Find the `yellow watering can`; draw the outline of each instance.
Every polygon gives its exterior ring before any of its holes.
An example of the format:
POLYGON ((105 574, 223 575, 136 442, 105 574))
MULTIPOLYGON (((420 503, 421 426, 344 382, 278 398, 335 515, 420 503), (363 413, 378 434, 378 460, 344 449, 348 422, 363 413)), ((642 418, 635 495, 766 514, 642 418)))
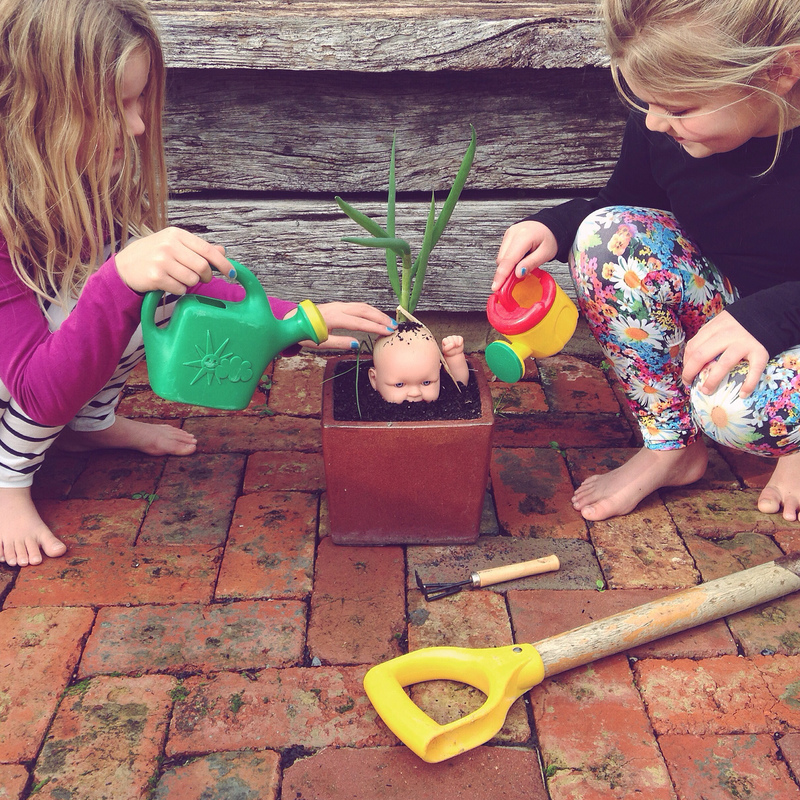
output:
POLYGON ((155 291, 146 294, 142 306, 142 328, 149 379, 154 392, 165 399, 190 404, 229 410, 243 409, 247 406, 267 365, 282 350, 303 340, 324 341, 328 335, 327 327, 317 307, 309 300, 302 301, 294 312, 282 320, 276 320, 260 281, 241 264, 231 261, 236 270, 236 276, 246 292, 242 301, 228 301, 192 294, 182 296, 177 302, 169 322, 163 326, 155 324, 155 314, 163 292, 155 291))
POLYGON ((450 647, 425 648, 393 659, 370 669, 364 679, 365 690, 376 711, 396 736, 425 762, 440 762, 485 743, 500 731, 512 704, 545 678, 637 646, 738 612, 800 590, 800 553, 793 553, 771 562, 690 588, 536 643, 477 649, 450 647), (438 724, 416 705, 404 691, 404 687, 429 680, 452 680, 474 686, 487 696, 479 709, 456 721, 443 725, 438 724))
POLYGON ((561 350, 573 335, 578 321, 578 309, 548 272, 536 268, 520 279, 513 272, 500 288, 490 296, 487 302, 487 318, 492 327, 510 341, 498 340, 489 344, 484 352, 489 369, 502 381, 512 383, 522 379, 525 371, 524 361, 529 357, 542 358, 553 355, 561 350))

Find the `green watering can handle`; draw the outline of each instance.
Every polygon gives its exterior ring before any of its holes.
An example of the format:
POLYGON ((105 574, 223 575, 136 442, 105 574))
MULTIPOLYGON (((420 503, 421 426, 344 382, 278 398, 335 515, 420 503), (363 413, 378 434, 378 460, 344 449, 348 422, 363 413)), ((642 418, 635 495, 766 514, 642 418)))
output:
MULTIPOLYGON (((245 291, 245 296, 243 300, 236 303, 242 310, 251 306, 258 306, 261 312, 274 318, 267 296, 258 278, 248 269, 238 262, 232 259, 228 259, 236 271, 236 280, 241 284, 245 291)), ((164 292, 159 290, 155 290, 146 293, 143 300, 141 316, 143 326, 152 329, 156 329, 155 314, 164 292)))

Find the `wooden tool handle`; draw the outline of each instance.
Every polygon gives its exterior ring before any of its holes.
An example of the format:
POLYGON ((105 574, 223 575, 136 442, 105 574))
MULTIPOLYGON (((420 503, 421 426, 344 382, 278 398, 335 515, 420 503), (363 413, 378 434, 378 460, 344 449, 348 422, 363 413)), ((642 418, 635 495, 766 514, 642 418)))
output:
POLYGON ((484 570, 472 573, 471 577, 474 587, 484 587, 507 581, 552 571, 560 569, 560 563, 556 554, 538 559, 484 570))

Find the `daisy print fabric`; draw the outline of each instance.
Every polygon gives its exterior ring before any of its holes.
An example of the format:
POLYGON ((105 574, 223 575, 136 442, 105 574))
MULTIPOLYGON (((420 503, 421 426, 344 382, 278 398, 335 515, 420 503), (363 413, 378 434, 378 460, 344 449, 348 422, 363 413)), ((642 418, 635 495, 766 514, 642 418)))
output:
MULTIPOLYGON (((645 445, 651 449, 676 449, 694 442, 702 430, 721 444, 772 458, 800 450, 800 346, 771 360, 755 391, 746 399, 738 395, 748 367, 746 361, 735 367, 712 395, 704 395, 695 388, 688 392, 681 380, 683 346, 702 326, 738 297, 735 290, 687 237, 671 213, 635 207, 609 207, 589 215, 580 228, 569 260, 582 312, 621 383, 630 406, 639 421, 645 445)), ((694 388, 702 383, 703 372, 694 382, 694 388)))
POLYGON ((688 394, 681 380, 682 354, 686 341, 736 297, 734 291, 682 230, 672 213, 635 207, 613 207, 598 210, 584 221, 577 234, 570 261, 581 310, 621 382, 630 406, 639 421, 645 445, 651 449, 673 449, 687 446, 700 435, 691 411, 688 394))

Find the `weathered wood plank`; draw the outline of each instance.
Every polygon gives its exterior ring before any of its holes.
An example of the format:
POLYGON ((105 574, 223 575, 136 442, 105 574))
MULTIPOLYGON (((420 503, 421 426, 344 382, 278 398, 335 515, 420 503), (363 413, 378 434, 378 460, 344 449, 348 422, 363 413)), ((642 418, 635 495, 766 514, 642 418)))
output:
POLYGON ((615 93, 607 69, 574 70, 506 70, 459 73, 371 75, 274 71, 176 70, 170 76, 166 133, 171 185, 179 192, 217 191, 322 192, 385 191, 392 134, 397 131, 397 170, 399 191, 448 190, 468 143, 470 123, 478 130, 478 153, 468 185, 471 190, 548 189, 579 192, 604 183, 615 162, 626 112, 615 93))
MULTIPOLYGON (((299 200, 244 201, 177 199, 171 204, 171 222, 226 246, 227 253, 257 274, 270 294, 292 299, 333 300, 362 300, 388 310, 397 305, 388 284, 382 252, 342 242, 340 237, 361 234, 361 229, 341 213, 333 201, 299 200)), ((506 228, 511 224, 561 200, 541 201, 519 200, 462 200, 431 258, 419 311, 484 311, 499 243, 506 228)), ((427 203, 400 202, 397 211, 397 233, 411 243, 413 253, 417 253, 427 212, 427 203)), ((566 265, 554 262, 547 268, 570 295, 574 294, 566 265)), ((380 203, 358 203, 357 207, 381 222, 386 212, 380 203)))
POLYGON ((160 25, 169 67, 192 67, 201 64, 211 67, 382 72, 398 70, 430 71, 499 68, 566 67, 601 66, 606 59, 598 40, 599 26, 594 17, 593 2, 542 2, 524 3, 513 0, 454 1, 441 4, 412 0, 384 3, 343 0, 328 3, 309 0, 250 0, 224 4, 216 0, 149 0, 160 25))

